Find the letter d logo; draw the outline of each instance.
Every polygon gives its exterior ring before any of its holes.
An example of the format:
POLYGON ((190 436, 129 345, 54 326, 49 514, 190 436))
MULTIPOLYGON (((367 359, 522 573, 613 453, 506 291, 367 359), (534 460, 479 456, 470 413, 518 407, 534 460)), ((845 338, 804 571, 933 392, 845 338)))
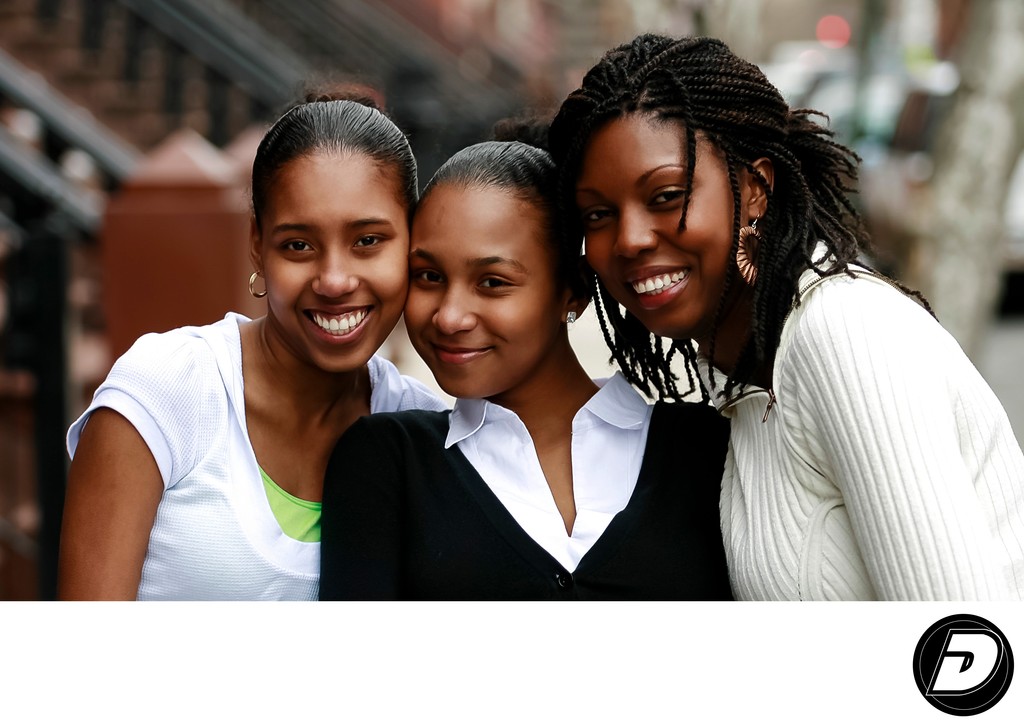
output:
POLYGON ((972 715, 987 710, 1000 700, 1008 688, 1013 672, 1012 652, 1002 632, 991 623, 977 616, 963 614, 944 618, 929 628, 919 641, 914 658, 914 675, 921 693, 936 708, 953 715, 972 715))

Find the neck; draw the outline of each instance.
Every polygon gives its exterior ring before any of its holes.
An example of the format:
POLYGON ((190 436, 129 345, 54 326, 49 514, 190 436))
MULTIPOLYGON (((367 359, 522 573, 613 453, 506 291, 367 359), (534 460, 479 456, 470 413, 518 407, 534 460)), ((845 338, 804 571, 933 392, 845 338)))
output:
POLYGON ((324 420, 351 408, 368 406, 370 391, 367 365, 351 371, 333 372, 323 370, 299 359, 274 337, 264 317, 252 322, 250 338, 250 364, 246 373, 246 388, 266 401, 275 400, 278 406, 287 402, 288 407, 281 412, 294 412, 309 421, 324 420))
POLYGON ((571 423, 574 416, 598 390, 598 386, 592 381, 580 363, 566 337, 529 380, 511 390, 487 399, 514 412, 524 424, 535 442, 571 436, 571 423))
MULTIPOLYGON (((702 353, 710 358, 713 365, 721 371, 730 376, 734 373, 741 354, 750 337, 753 308, 753 290, 738 279, 735 284, 741 285, 742 289, 728 301, 723 309, 722 316, 714 333, 715 352, 711 357, 711 342, 712 338, 710 334, 698 337, 696 341, 702 353)), ((753 380, 744 382, 762 384, 761 375, 755 375, 753 380)))

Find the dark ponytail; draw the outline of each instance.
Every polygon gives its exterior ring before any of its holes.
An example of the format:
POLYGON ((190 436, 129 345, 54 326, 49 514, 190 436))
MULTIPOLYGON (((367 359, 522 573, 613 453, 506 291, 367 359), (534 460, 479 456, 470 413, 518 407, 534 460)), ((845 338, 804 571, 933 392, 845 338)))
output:
POLYGON ((548 123, 538 117, 501 120, 494 127, 495 140, 472 145, 456 153, 441 166, 424 188, 422 199, 426 200, 434 189, 443 185, 454 185, 473 188, 496 188, 512 194, 534 206, 543 213, 550 242, 555 249, 557 258, 556 277, 580 299, 589 299, 590 291, 580 270, 581 258, 578 244, 569 244, 562 235, 558 217, 556 193, 558 177, 554 162, 545 148, 548 123))
POLYGON ((261 141, 254 160, 252 176, 252 204, 255 220, 259 226, 268 193, 279 170, 290 161, 317 153, 347 154, 360 153, 367 155, 382 167, 394 170, 399 180, 400 200, 411 214, 418 197, 417 167, 410 144, 400 129, 379 108, 378 99, 369 87, 349 86, 326 91, 307 92, 305 101, 289 109, 274 124, 261 141))

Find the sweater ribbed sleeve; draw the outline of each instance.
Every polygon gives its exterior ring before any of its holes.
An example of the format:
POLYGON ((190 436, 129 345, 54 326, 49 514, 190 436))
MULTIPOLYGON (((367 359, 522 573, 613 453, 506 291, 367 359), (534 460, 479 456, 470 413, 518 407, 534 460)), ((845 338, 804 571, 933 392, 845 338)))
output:
POLYGON ((786 422, 795 450, 806 451, 812 465, 840 490, 859 550, 838 554, 863 559, 876 594, 881 599, 946 600, 1003 599, 1024 593, 1024 494, 1024 460, 999 401, 954 340, 923 308, 883 282, 846 279, 828 281, 812 292, 780 348, 776 389, 786 394, 786 422))

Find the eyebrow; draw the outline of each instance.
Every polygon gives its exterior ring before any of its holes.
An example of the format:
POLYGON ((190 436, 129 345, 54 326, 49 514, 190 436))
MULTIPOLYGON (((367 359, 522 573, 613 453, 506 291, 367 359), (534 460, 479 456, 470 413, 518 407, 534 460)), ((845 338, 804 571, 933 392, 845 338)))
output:
POLYGON ((664 169, 671 168, 685 171, 687 168, 685 164, 681 163, 672 163, 668 164, 664 164, 654 168, 646 172, 639 177, 637 181, 638 186, 644 183, 652 176, 659 171, 664 169))
MULTIPOLYGON (((527 268, 517 260, 498 256, 488 256, 490 257, 474 258, 469 261, 469 266, 474 267, 484 267, 501 264, 508 265, 525 274, 529 272, 527 268)), ((435 264, 438 263, 437 258, 432 254, 424 250, 415 247, 411 252, 411 256, 419 258, 435 264)))
POLYGON ((471 261, 472 266, 483 267, 499 264, 508 265, 525 274, 528 273, 527 268, 517 260, 498 256, 489 256, 491 257, 477 258, 471 261))
MULTIPOLYGON (((646 183, 650 177, 659 171, 665 169, 677 169, 685 171, 687 167, 684 163, 670 163, 660 165, 649 170, 641 175, 637 180, 635 186, 639 187, 646 183)), ((587 187, 578 187, 575 193, 599 193, 598 190, 587 187)))
MULTIPOLYGON (((370 226, 393 226, 392 220, 381 217, 371 217, 369 218, 362 218, 346 223, 345 227, 351 227, 358 228, 370 226)), ((272 232, 293 231, 306 232, 317 229, 317 225, 302 223, 281 223, 273 227, 272 232)))

